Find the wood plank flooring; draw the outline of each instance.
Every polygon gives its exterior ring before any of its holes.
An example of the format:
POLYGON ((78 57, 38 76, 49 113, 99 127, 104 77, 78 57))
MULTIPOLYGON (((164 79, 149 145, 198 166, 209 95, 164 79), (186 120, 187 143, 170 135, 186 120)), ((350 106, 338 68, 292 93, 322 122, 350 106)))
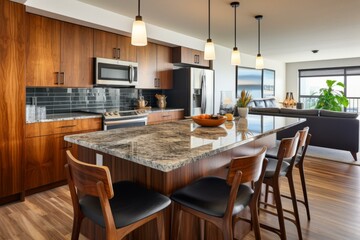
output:
MULTIPOLYGON (((303 235, 303 239, 324 240, 345 240, 360 239, 360 166, 346 164, 318 159, 308 158, 305 163, 308 191, 309 196, 312 220, 308 222, 306 217, 305 208, 299 204, 300 215, 303 235)), ((72 208, 70 196, 67 186, 63 186, 52 190, 40 193, 27 197, 25 202, 14 203, 0 207, 0 240, 11 239, 31 240, 54 239, 70 239, 72 226, 72 208)), ((292 223, 287 222, 286 227, 288 239, 297 239, 297 235, 295 227, 292 223)), ((278 236, 263 229, 261 229, 263 239, 279 239, 278 236)), ((272 216, 266 216, 262 214, 261 221, 273 224, 276 226, 277 222, 276 218, 272 216)), ((253 233, 249 233, 244 239, 249 240, 255 239, 253 233)), ((296 176, 296 188, 300 190, 298 176, 296 176)), ((285 199, 284 201, 285 206, 290 206, 290 201, 285 199)), ((282 186, 284 192, 288 191, 285 182, 282 186)), ((300 191, 297 191, 297 195, 300 196, 300 191)), ((79 239, 86 239, 82 237, 79 239)))

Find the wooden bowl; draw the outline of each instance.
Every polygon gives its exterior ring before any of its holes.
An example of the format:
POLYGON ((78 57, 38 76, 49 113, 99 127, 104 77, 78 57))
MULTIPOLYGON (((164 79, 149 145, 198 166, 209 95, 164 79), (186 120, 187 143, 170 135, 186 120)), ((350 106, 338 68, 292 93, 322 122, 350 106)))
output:
POLYGON ((198 116, 193 116, 192 119, 194 122, 201 126, 206 127, 216 127, 222 124, 226 121, 227 118, 222 116, 220 118, 216 119, 203 119, 198 116))

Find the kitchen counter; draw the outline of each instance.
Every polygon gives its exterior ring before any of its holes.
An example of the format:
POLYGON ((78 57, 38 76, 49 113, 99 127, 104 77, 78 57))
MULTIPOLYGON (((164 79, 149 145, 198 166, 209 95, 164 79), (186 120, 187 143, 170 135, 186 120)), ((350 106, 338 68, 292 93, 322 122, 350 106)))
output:
POLYGON ((66 113, 52 114, 48 114, 47 113, 46 118, 32 121, 26 121, 26 124, 28 124, 40 122, 50 122, 57 121, 72 120, 79 119, 98 118, 102 118, 102 114, 91 113, 79 112, 75 112, 71 113, 66 113))
POLYGON ((295 125, 306 120, 297 118, 249 115, 247 119, 235 119, 235 121, 226 122, 221 126, 213 128, 209 128, 201 127, 189 119, 157 125, 151 125, 139 127, 118 129, 112 130, 65 136, 65 140, 83 147, 105 153, 116 157, 134 162, 164 172, 168 172, 204 158, 213 156, 225 151, 253 141, 259 139, 295 125))
MULTIPOLYGON (((38 119, 33 121, 26 121, 26 125, 27 124, 42 122, 63 121, 66 120, 85 119, 90 118, 102 118, 102 114, 93 113, 81 112, 74 112, 72 113, 68 113, 48 114, 47 113, 46 118, 42 119, 38 119)), ((161 109, 159 108, 150 108, 148 109, 143 109, 147 112, 145 113, 160 112, 167 112, 183 110, 184 109, 172 108, 161 109)))

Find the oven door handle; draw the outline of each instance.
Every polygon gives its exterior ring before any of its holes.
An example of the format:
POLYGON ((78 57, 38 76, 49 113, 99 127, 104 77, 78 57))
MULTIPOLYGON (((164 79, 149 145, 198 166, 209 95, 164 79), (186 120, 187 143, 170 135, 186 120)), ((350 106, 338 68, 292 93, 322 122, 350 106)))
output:
POLYGON ((145 123, 147 122, 147 118, 137 118, 133 119, 120 120, 114 121, 105 121, 104 124, 105 125, 109 126, 118 125, 129 123, 136 122, 145 122, 145 123))

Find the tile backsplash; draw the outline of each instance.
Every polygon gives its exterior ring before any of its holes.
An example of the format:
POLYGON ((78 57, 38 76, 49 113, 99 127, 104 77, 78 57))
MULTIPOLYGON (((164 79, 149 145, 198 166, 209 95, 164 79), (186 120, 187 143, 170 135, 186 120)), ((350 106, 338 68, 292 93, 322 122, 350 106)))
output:
POLYGON ((156 106, 155 94, 163 92, 160 90, 143 90, 132 88, 26 88, 26 105, 35 105, 43 107, 46 107, 46 114, 67 113, 88 110, 94 110, 108 108, 118 108, 121 110, 131 110, 137 107, 137 100, 140 95, 143 95, 145 100, 149 101, 149 106, 156 106))

